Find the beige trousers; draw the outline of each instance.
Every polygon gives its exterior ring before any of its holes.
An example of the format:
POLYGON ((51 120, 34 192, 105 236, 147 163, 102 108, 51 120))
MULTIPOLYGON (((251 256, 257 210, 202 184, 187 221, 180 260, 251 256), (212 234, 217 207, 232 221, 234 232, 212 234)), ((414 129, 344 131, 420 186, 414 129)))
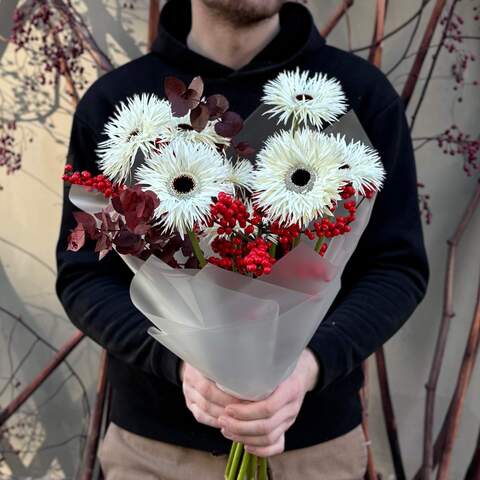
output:
MULTIPOLYGON (((226 463, 226 455, 215 456, 207 452, 184 448, 139 436, 129 432, 111 423, 100 449, 99 458, 106 480, 222 480, 226 463)), ((360 426, 341 437, 312 447, 289 451, 269 459, 269 480, 361 480, 366 470, 367 452, 362 428, 360 426)))

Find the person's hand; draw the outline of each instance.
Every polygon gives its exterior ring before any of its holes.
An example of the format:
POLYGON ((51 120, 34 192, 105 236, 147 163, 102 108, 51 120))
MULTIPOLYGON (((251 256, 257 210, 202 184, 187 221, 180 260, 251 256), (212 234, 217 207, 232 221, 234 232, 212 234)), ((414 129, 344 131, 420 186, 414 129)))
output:
POLYGON ((236 404, 242 401, 239 399, 227 394, 218 388, 215 383, 206 378, 205 376, 189 364, 182 362, 180 369, 180 377, 182 381, 182 387, 187 406, 198 422, 216 428, 220 428, 218 420, 220 416, 224 414, 224 410, 226 406, 233 403, 236 404))
POLYGON ((222 434, 228 439, 244 444, 247 452, 262 457, 267 457, 283 453, 285 440, 284 434, 296 420, 306 393, 314 388, 317 381, 319 370, 319 365, 311 350, 305 349, 302 354, 293 373, 283 382, 277 388, 270 396, 263 400, 256 402, 230 404, 225 409, 225 414, 220 414, 219 423, 222 429, 222 434))

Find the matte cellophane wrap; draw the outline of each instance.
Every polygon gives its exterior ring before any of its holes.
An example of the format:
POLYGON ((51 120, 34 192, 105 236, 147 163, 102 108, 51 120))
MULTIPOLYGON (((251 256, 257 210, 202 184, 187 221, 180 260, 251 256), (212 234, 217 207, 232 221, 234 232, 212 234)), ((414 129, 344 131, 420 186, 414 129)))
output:
MULTIPOLYGON (((314 251, 313 243, 303 239, 298 246, 274 264, 271 274, 255 279, 208 264, 204 269, 174 269, 153 255, 145 262, 129 255, 121 255, 134 274, 130 289, 131 301, 152 323, 149 334, 171 351, 214 381, 224 390, 242 399, 257 400, 270 394, 294 369, 300 355, 311 339, 333 302, 340 289, 341 275, 369 220, 374 203, 373 199, 363 201, 358 210, 356 220, 351 224, 352 230, 346 235, 333 238, 324 257, 314 251)), ((77 207, 92 214, 100 211, 109 204, 101 195, 92 193, 73 185, 69 197, 77 207)), ((370 143, 354 113, 349 112, 325 132, 343 133, 348 138, 370 143)), ((279 128, 263 116, 261 107, 247 122, 244 134, 246 138, 269 135, 279 128)), ((261 144, 254 138, 252 143, 258 148, 261 144)))

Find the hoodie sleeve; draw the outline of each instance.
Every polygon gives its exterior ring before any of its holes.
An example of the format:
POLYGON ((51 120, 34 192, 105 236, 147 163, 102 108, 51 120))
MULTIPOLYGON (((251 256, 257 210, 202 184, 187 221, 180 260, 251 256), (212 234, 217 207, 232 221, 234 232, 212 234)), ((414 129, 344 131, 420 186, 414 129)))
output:
MULTIPOLYGON (((76 224, 72 213, 77 210, 68 198, 69 186, 64 189, 63 209, 59 239, 56 252, 58 275, 56 285, 57 294, 68 316, 74 325, 114 356, 127 363, 168 380, 176 385, 180 384, 178 373, 179 359, 172 353, 146 333, 150 323, 134 306, 130 299, 129 288, 132 275, 129 269, 115 252, 111 252, 99 262, 93 242, 89 242, 78 252, 67 251, 67 237, 76 224)), ((88 124, 75 115, 72 126, 68 159, 76 171, 88 170, 93 173, 97 171, 95 159, 95 150, 98 143, 98 138, 88 124)))
POLYGON ((365 125, 367 134, 381 156, 386 172, 386 178, 383 190, 378 194, 371 219, 342 277, 342 290, 324 321, 320 325, 308 346, 314 353, 320 364, 320 377, 316 390, 320 391, 347 375, 386 342, 407 320, 425 294, 428 278, 428 268, 417 198, 416 170, 411 140, 401 99, 397 98, 365 125))

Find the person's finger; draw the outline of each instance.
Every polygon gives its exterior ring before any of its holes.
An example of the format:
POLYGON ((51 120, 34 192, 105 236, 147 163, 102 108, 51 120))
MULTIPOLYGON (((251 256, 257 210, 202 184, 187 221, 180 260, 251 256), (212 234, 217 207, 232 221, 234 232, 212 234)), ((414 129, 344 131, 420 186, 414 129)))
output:
POLYGON ((248 436, 233 434, 229 432, 222 428, 222 434, 230 440, 255 447, 265 447, 276 444, 280 438, 291 425, 291 422, 284 422, 274 430, 265 435, 255 436, 248 436))
POLYGON ((187 384, 183 387, 185 397, 188 397, 191 402, 196 404, 199 408, 207 413, 213 417, 217 418, 224 414, 224 408, 206 399, 196 390, 187 384))
POLYGON ((219 424, 217 419, 200 409, 199 406, 193 403, 187 404, 187 406, 192 413, 194 417, 198 422, 211 427, 219 428, 219 424))
POLYGON ((280 409, 272 418, 264 418, 257 420, 253 420, 245 421, 222 415, 219 419, 219 422, 222 428, 228 433, 232 435, 251 436, 262 436, 270 433, 283 423, 290 420, 295 417, 297 412, 290 406, 280 409))
POLYGON ((258 447, 249 445, 245 445, 245 450, 249 453, 264 458, 269 457, 283 453, 285 446, 285 439, 283 434, 279 439, 274 445, 270 445, 266 447, 258 447))
POLYGON ((214 382, 210 381, 199 372, 198 371, 194 371, 192 376, 189 375, 185 382, 198 391, 204 398, 220 406, 225 407, 230 404, 234 404, 241 403, 241 400, 224 392, 217 387, 214 382))
POLYGON ((244 421, 252 420, 267 419, 272 417, 279 411, 294 399, 294 395, 290 393, 288 389, 278 389, 267 398, 261 401, 246 403, 239 403, 231 404, 226 407, 226 412, 228 416, 244 421))

